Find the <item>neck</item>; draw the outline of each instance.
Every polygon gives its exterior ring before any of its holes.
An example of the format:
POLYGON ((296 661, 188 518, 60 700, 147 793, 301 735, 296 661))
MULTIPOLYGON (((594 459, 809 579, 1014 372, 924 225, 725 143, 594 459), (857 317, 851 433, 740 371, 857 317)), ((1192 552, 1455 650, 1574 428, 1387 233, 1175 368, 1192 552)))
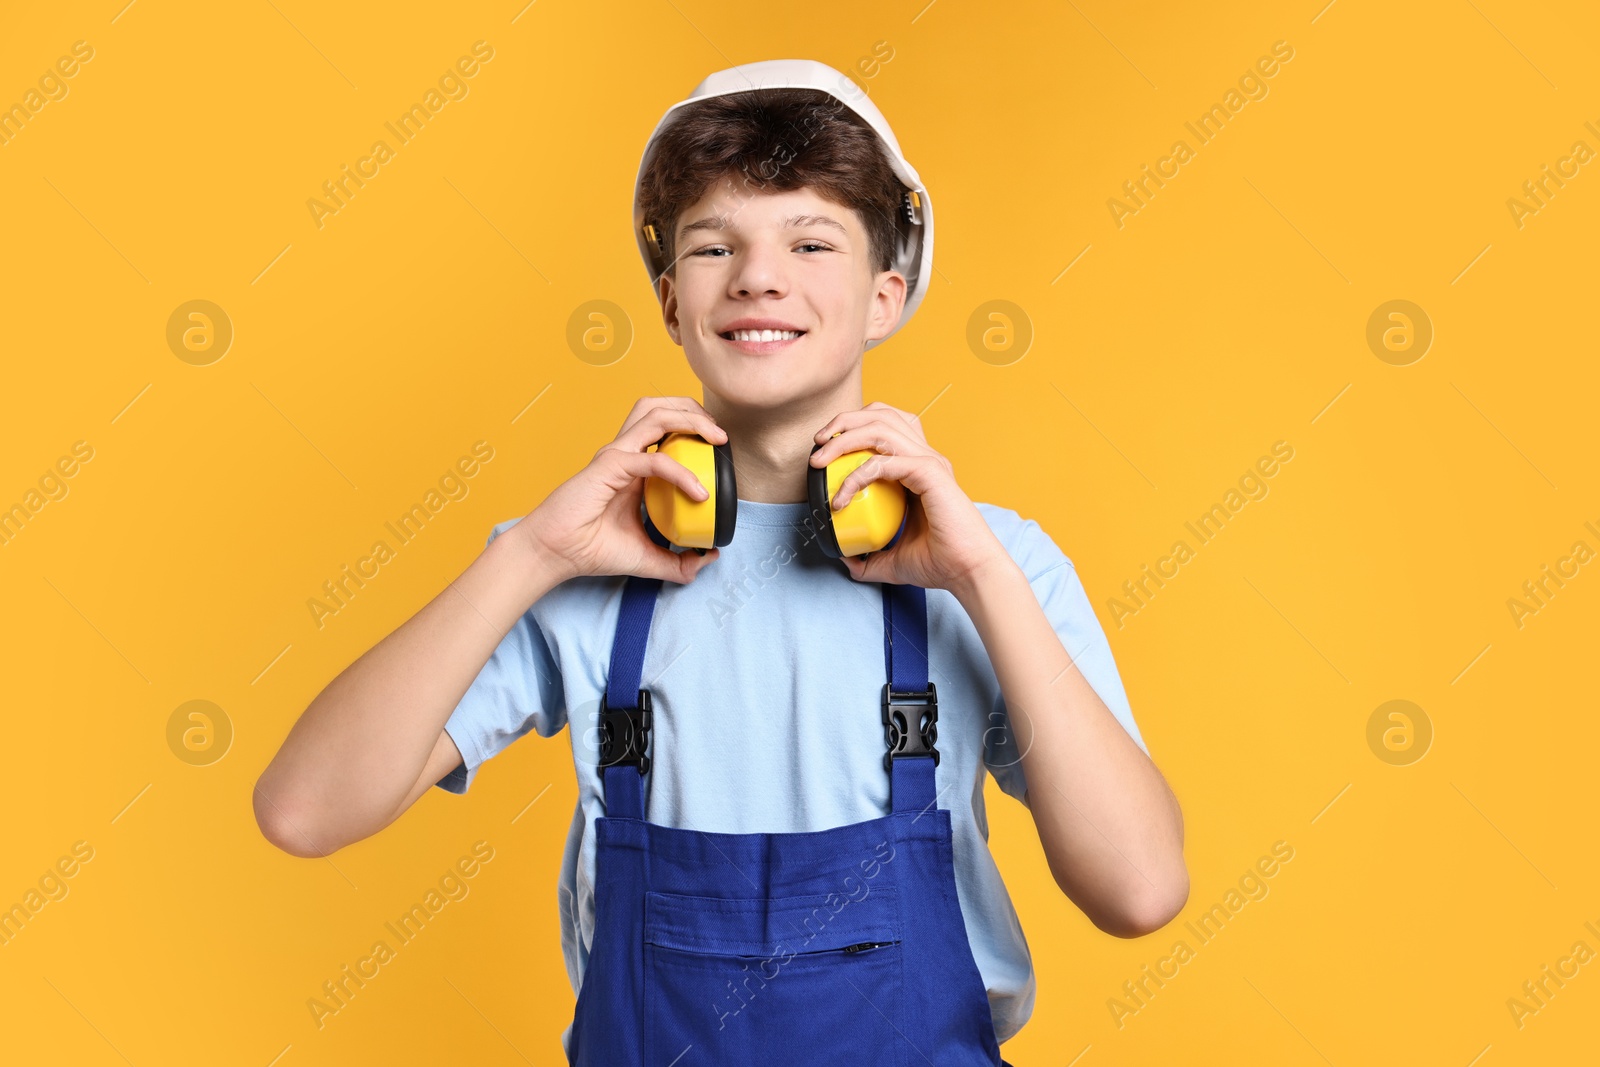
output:
POLYGON ((864 406, 858 372, 827 394, 789 401, 779 408, 753 408, 734 404, 705 388, 701 405, 728 434, 739 499, 764 503, 806 502, 809 462, 816 433, 840 413, 857 410, 864 406))

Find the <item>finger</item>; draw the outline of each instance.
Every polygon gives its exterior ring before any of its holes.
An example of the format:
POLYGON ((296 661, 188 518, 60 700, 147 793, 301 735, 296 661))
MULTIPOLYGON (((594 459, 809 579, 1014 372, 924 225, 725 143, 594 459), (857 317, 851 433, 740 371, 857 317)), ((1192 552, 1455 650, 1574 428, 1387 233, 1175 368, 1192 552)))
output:
POLYGON ((891 406, 882 402, 874 401, 868 408, 875 407, 883 411, 891 413, 905 423, 910 434, 916 438, 926 443, 926 438, 922 426, 920 416, 891 406))
POLYGON ((627 415, 619 432, 623 432, 649 414, 656 408, 665 404, 683 409, 705 411, 693 398, 681 396, 646 396, 637 400, 627 415))
POLYGON ((866 576, 867 562, 857 557, 844 557, 843 560, 847 569, 854 580, 861 581, 867 580, 866 576))
POLYGON ((659 452, 645 453, 628 451, 621 448, 609 446, 601 451, 612 453, 607 458, 612 476, 607 482, 619 493, 638 478, 657 477, 668 481, 686 493, 693 500, 704 501, 710 494, 693 472, 677 460, 659 452))
POLYGON ((926 444, 926 438, 918 417, 879 402, 874 402, 862 409, 840 413, 814 435, 814 443, 825 441, 835 433, 878 420, 888 421, 916 439, 926 444))
POLYGON ((866 421, 876 418, 875 413, 860 410, 842 412, 836 415, 824 426, 813 435, 813 443, 818 443, 826 441, 834 434, 866 421))
POLYGON ((847 504, 861 488, 876 480, 897 480, 910 492, 923 495, 937 488, 940 477, 949 477, 949 473, 937 456, 929 454, 912 456, 879 455, 870 459, 848 475, 829 504, 836 510, 847 504))
POLYGON ((626 438, 628 449, 642 452, 645 447, 658 441, 668 432, 675 430, 699 434, 714 443, 726 443, 727 436, 700 404, 689 397, 668 396, 642 398, 635 406, 615 439, 620 443, 626 438))
POLYGON ((689 397, 683 396, 667 396, 652 399, 656 401, 650 407, 656 413, 668 408, 691 416, 701 417, 715 425, 710 414, 700 403, 689 397))
POLYGON ((815 467, 824 467, 838 457, 859 450, 870 450, 885 454, 920 454, 930 451, 925 443, 914 439, 901 426, 879 418, 843 431, 826 441, 810 458, 810 464, 815 467))
POLYGON ((656 409, 617 438, 612 444, 629 451, 642 453, 654 445, 660 444, 669 433, 679 432, 697 435, 715 445, 727 444, 728 434, 709 417, 677 408, 662 407, 656 409))
POLYGON ((630 448, 635 451, 643 451, 674 430, 700 435, 716 445, 728 442, 728 435, 706 411, 687 397, 659 397, 658 401, 627 433, 630 448))
POLYGON ((892 568, 886 561, 886 553, 895 550, 881 550, 869 553, 864 557, 844 557, 844 562, 854 581, 866 583, 904 584, 894 580, 892 568))
POLYGON ((660 430, 649 443, 654 443, 671 430, 681 429, 686 425, 709 442, 723 444, 727 443, 728 435, 709 414, 685 408, 661 406, 655 409, 651 417, 645 420, 645 424, 660 430))
POLYGON ((712 548, 703 555, 693 551, 675 552, 652 545, 651 573, 643 576, 659 578, 681 584, 692 582, 699 572, 718 558, 720 550, 712 548))

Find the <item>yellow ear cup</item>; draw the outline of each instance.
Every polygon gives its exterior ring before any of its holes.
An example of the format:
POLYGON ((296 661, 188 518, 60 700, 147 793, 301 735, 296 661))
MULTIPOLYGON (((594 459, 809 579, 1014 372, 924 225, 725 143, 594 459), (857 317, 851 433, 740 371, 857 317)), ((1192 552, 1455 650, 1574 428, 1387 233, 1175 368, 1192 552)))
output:
POLYGON ((857 556, 882 549, 896 538, 906 518, 906 490, 897 479, 882 479, 871 482, 857 491, 843 508, 833 512, 830 502, 848 476, 879 453, 868 449, 846 453, 832 460, 824 470, 810 468, 810 493, 813 512, 819 517, 822 536, 818 539, 826 554, 834 557, 857 556))
POLYGON ((731 454, 725 445, 714 445, 695 434, 672 432, 658 442, 656 450, 687 467, 708 491, 706 500, 694 500, 675 484, 663 478, 647 477, 644 490, 645 507, 650 523, 672 544, 685 548, 709 549, 727 544, 732 539, 736 514, 736 494, 733 480, 731 454))

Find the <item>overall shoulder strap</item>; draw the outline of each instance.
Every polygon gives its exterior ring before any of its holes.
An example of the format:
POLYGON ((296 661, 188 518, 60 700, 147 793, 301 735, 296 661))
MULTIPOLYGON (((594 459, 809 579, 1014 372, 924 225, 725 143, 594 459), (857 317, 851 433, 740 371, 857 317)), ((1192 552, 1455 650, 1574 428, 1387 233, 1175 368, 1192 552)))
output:
POLYGON ((664 580, 633 576, 626 581, 613 642, 606 691, 600 711, 600 764, 607 815, 640 819, 644 818, 643 775, 649 770, 650 695, 641 687, 642 669, 655 602, 664 580))
POLYGON ((888 748, 884 760, 891 777, 891 802, 894 813, 933 809, 937 796, 935 769, 939 757, 936 748, 937 703, 935 686, 929 680, 926 590, 917 586, 882 583, 885 663, 888 680, 882 689, 881 712, 888 748))

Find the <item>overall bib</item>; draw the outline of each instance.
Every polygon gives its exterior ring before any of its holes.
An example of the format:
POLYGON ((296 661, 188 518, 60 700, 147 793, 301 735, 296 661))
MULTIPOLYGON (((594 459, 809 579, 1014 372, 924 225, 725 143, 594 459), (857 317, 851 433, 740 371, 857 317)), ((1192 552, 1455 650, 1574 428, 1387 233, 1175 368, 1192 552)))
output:
POLYGON ((880 702, 886 731, 885 771, 890 775, 892 813, 878 818, 814 832, 729 834, 662 826, 644 819, 643 775, 649 768, 650 693, 639 685, 651 619, 662 580, 631 576, 625 585, 601 716, 601 769, 607 814, 597 820, 595 930, 569 1040, 570 1063, 584 1067, 678 1067, 872 1064, 899 1067, 1003 1067, 984 984, 972 954, 955 888, 950 811, 936 806, 936 694, 928 679, 926 589, 882 583, 886 681, 880 702))

